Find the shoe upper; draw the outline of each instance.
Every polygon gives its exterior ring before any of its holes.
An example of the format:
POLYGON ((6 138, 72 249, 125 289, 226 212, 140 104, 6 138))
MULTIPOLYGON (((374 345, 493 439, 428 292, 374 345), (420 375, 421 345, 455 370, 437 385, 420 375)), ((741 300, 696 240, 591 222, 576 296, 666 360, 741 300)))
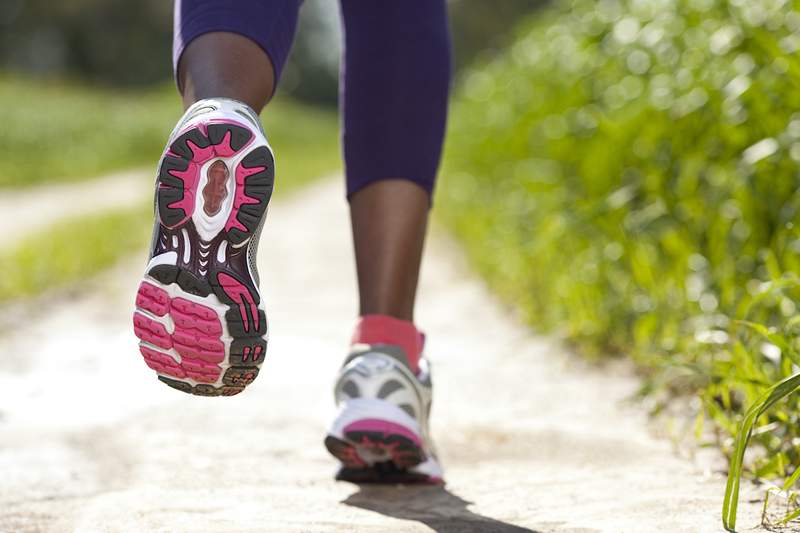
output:
POLYGON ((355 344, 344 363, 334 389, 336 404, 340 406, 349 400, 360 399, 376 399, 391 403, 406 413, 417 422, 425 437, 427 437, 430 412, 432 400, 432 386, 430 366, 425 358, 421 357, 419 363, 419 371, 416 375, 410 368, 404 351, 396 346, 384 344, 367 345, 363 344, 355 344))

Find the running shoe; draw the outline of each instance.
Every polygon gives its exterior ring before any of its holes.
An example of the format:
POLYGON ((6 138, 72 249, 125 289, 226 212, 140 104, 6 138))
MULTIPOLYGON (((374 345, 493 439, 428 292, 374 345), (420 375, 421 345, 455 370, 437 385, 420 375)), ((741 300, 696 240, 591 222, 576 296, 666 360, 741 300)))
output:
POLYGON ((428 361, 420 357, 418 373, 413 372, 403 349, 397 346, 385 344, 356 344, 342 367, 334 391, 338 411, 324 442, 329 452, 342 463, 336 479, 358 483, 443 483, 443 475, 430 435, 429 426, 432 392, 431 372, 428 361))
POLYGON ((256 378, 266 353, 268 327, 258 288, 259 282, 256 264, 257 246, 274 184, 274 158, 256 113, 245 104, 231 99, 215 98, 198 101, 189 108, 173 130, 159 164, 156 180, 154 229, 149 261, 137 293, 133 325, 145 363, 157 373, 159 380, 180 391, 203 396, 236 395, 256 378))

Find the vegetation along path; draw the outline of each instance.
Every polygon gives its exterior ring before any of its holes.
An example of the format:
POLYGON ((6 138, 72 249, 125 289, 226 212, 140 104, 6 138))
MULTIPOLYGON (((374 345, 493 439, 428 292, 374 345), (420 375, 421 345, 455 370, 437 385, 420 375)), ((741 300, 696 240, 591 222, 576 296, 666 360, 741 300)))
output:
MULTIPOLYGON (((354 278, 346 212, 339 181, 325 181, 292 195, 276 198, 261 243, 260 265, 272 336, 263 375, 246 393, 230 398, 197 398, 163 387, 140 359, 130 323, 135 283, 144 259, 143 249, 122 266, 45 306, 34 304, 2 309, 0 345, 0 532, 77 531, 439 532, 718 531, 724 477, 675 456, 669 443, 649 434, 644 410, 627 402, 638 383, 624 363, 599 371, 572 357, 553 340, 535 336, 508 314, 465 267, 459 253, 444 236, 434 232, 423 272, 419 321, 426 329, 435 372, 434 431, 446 470, 447 487, 360 487, 332 481, 335 465, 321 444, 325 425, 332 408, 332 379, 343 356, 355 308, 354 278)), ((759 523, 758 493, 745 486, 739 524, 747 529, 759 523)))
POLYGON ((151 176, 152 171, 145 170, 122 172, 89 181, 77 183, 58 183, 19 189, 4 189, 0 195, 0 214, 2 212, 3 246, 7 246, 23 239, 37 230, 42 229, 59 220, 81 215, 131 207, 141 204, 152 192, 154 180, 151 176))

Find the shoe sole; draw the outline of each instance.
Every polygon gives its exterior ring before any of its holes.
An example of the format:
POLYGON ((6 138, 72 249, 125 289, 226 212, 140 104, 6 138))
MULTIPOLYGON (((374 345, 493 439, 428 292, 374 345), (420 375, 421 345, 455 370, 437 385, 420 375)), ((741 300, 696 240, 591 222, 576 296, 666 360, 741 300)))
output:
POLYGON ((238 394, 256 378, 266 353, 268 328, 264 311, 259 308, 260 294, 250 272, 250 241, 258 231, 266 214, 274 183, 274 158, 268 146, 255 143, 256 136, 247 125, 231 120, 212 118, 191 127, 177 136, 164 153, 158 171, 156 198, 157 218, 152 259, 137 292, 133 325, 145 363, 157 372, 159 380, 180 391, 201 396, 228 396, 238 394))
POLYGON ((419 438, 409 430, 397 424, 387 421, 375 419, 357 421, 344 428, 343 439, 329 433, 324 442, 328 452, 341 462, 342 466, 337 473, 336 479, 356 483, 417 483, 440 484, 443 480, 410 470, 426 461, 427 457, 419 438))

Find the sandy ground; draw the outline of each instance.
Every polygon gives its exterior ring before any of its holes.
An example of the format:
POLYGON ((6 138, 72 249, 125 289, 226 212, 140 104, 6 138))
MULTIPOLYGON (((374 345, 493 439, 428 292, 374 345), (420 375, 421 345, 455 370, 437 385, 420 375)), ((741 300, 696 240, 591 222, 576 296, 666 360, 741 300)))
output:
MULTIPOLYGON (((718 532, 724 481, 722 476, 675 456, 669 443, 650 434, 643 409, 627 401, 637 382, 624 364, 600 370, 589 368, 550 339, 534 336, 501 307, 464 265, 456 249, 443 237, 434 233, 424 267, 418 320, 427 330, 436 386, 434 431, 446 470, 447 487, 360 487, 331 480, 336 466, 321 444, 332 407, 332 380, 344 354, 355 309, 354 274, 341 184, 329 181, 273 203, 262 241, 260 263, 271 329, 268 360, 258 380, 244 394, 230 398, 202 398, 185 395, 161 385, 140 359, 130 325, 133 295, 145 257, 135 257, 112 273, 66 292, 0 311, 0 532, 431 532, 718 532)), ((744 531, 759 524, 758 491, 745 487, 739 523, 744 531)))

